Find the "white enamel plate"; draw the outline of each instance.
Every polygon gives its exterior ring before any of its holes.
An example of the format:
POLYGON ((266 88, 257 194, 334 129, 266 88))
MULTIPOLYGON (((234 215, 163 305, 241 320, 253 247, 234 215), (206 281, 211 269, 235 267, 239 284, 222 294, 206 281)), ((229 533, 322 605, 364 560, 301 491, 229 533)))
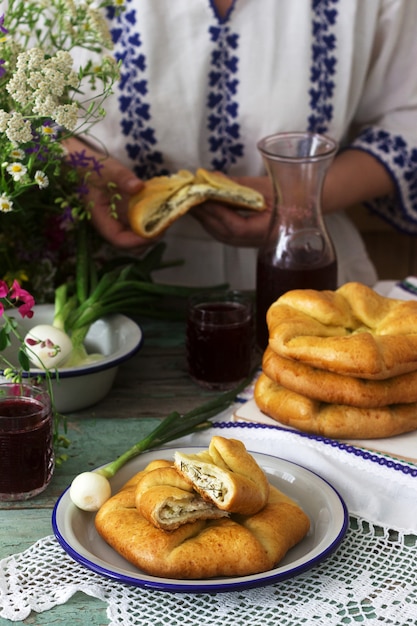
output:
MULTIPOLYGON (((148 575, 128 562, 110 547, 98 534, 94 525, 94 514, 79 510, 70 500, 68 488, 56 503, 53 513, 52 522, 55 535, 62 547, 74 560, 100 575, 128 584, 173 592, 203 593, 222 592, 267 585, 295 576, 312 567, 330 555, 339 545, 345 536, 348 525, 348 514, 346 506, 340 495, 327 481, 304 467, 277 457, 251 452, 254 458, 267 474, 269 482, 296 501, 310 518, 311 527, 308 534, 300 543, 290 550, 276 568, 263 573, 248 576, 202 580, 182 580, 162 578, 148 575)), ((113 494, 136 473, 144 469, 150 461, 163 458, 173 460, 175 449, 163 449, 145 453, 126 464, 111 481, 113 494)), ((186 453, 200 452, 202 448, 180 448, 186 453)))

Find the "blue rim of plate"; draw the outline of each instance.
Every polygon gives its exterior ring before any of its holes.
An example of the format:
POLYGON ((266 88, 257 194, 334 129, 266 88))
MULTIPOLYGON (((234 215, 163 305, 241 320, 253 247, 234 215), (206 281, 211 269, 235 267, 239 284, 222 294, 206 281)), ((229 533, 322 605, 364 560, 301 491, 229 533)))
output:
MULTIPOLYGON (((160 578, 149 575, 137 568, 137 575, 113 566, 100 565, 101 559, 92 553, 88 556, 81 554, 66 537, 58 519, 61 512, 68 506, 76 508, 69 499, 69 486, 61 495, 54 507, 52 515, 52 526, 54 534, 58 542, 67 554, 75 561, 88 569, 108 579, 129 585, 162 591, 181 593, 219 593, 266 586, 292 578, 314 567, 326 559, 339 547, 347 532, 349 524, 349 516, 347 507, 341 495, 328 481, 315 472, 299 464, 281 458, 259 453, 252 453, 255 457, 273 460, 300 471, 308 476, 313 477, 327 490, 334 500, 340 520, 332 538, 315 556, 309 559, 298 559, 299 563, 292 566, 290 561, 285 567, 280 565, 269 571, 254 575, 226 578, 220 578, 201 580, 183 580, 160 578)), ((155 453, 164 454, 174 451, 174 448, 165 448, 158 450, 153 450, 133 459, 133 462, 155 453)), ((205 449, 201 447, 189 447, 180 449, 193 451, 205 449)), ((95 514, 82 512, 92 520, 95 514)))

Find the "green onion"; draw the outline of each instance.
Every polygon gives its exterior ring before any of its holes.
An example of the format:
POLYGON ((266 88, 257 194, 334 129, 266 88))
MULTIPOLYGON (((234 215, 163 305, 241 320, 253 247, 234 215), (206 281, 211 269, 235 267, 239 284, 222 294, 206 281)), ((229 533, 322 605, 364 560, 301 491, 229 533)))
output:
POLYGON ((128 461, 146 451, 160 446, 165 443, 169 442, 192 433, 198 431, 210 428, 213 424, 209 421, 211 417, 219 414, 234 402, 237 396, 244 388, 250 384, 253 374, 251 375, 234 388, 218 396, 198 407, 182 414, 174 410, 164 418, 159 425, 146 436, 117 458, 97 471, 101 475, 111 479, 128 461))
POLYGON ((163 242, 157 244, 140 259, 125 259, 114 260, 98 272, 92 259, 88 230, 90 227, 87 222, 79 222, 78 229, 76 272, 75 279, 56 288, 55 295, 53 326, 65 331, 71 339, 73 348, 71 355, 64 365, 73 367, 89 361, 84 343, 86 336, 92 324, 105 316, 116 313, 121 313, 137 317, 141 315, 158 319, 176 320, 184 319, 184 311, 177 310, 172 305, 172 298, 185 299, 197 291, 225 290, 229 285, 224 284, 203 288, 158 284, 153 282, 152 273, 160 268, 178 264, 178 262, 162 263, 162 256, 166 246, 163 242))

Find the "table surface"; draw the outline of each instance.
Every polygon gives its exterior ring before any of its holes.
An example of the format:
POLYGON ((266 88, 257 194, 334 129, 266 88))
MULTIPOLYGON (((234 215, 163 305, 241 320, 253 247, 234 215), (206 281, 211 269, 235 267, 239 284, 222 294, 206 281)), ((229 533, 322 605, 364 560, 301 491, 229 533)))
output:
MULTIPOLYGON (((160 419, 173 410, 184 412, 198 406, 216 394, 200 388, 189 378, 186 369, 184 337, 184 324, 180 322, 158 322, 150 320, 139 320, 145 337, 139 352, 120 368, 113 388, 108 396, 100 403, 88 409, 67 416, 67 435, 71 442, 68 452, 69 459, 55 470, 53 479, 45 492, 27 502, 13 503, 0 503, 0 558, 23 551, 41 538, 52 534, 51 515, 56 501, 75 476, 82 471, 93 469, 114 459, 153 429, 160 419)), ((65 603, 39 614, 33 613, 23 622, 11 622, 0 617, 0 625, 19 623, 48 626, 49 624, 107 626, 109 622, 106 612, 107 605, 102 601, 82 593, 77 593, 65 603)), ((200 623, 197 611, 195 623, 200 623)), ((386 585, 385 578, 381 584, 386 585)))
MULTIPOLYGON (((22 503, 0 503, 0 558, 25 550, 39 539, 52 533, 51 520, 52 509, 59 496, 77 474, 111 461, 154 428, 158 421, 172 410, 184 412, 213 397, 214 393, 199 388, 189 377, 186 371, 184 340, 184 324, 180 322, 157 322, 150 320, 141 320, 140 324, 144 333, 144 340, 140 351, 125 364, 120 367, 113 388, 108 396, 98 404, 86 410, 67 415, 67 435, 71 442, 68 452, 69 459, 55 470, 54 476, 46 491, 33 499, 22 503)), ((108 624, 105 604, 100 600, 77 594, 65 604, 38 615, 32 613, 29 624, 56 624, 74 625, 88 623, 92 626, 108 624)), ((10 624, 10 620, 0 619, 0 624, 10 624)))

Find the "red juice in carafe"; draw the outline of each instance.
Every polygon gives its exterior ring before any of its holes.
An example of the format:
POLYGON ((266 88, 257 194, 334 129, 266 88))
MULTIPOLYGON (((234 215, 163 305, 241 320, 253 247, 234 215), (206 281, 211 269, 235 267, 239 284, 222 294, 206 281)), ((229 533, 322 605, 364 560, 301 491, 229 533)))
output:
POLYGON ((310 268, 306 267, 301 269, 284 268, 279 266, 275 266, 266 258, 259 258, 257 264, 256 322, 256 339, 258 347, 263 350, 267 347, 269 335, 266 320, 266 313, 272 303, 289 290, 302 288, 322 290, 327 289, 334 290, 337 286, 337 262, 334 258, 330 263, 318 267, 310 268))
POLYGON ((51 414, 46 414, 44 405, 32 398, 19 397, 15 398, 0 399, 0 499, 8 499, 8 495, 15 496, 26 493, 29 497, 43 490, 50 480, 53 472, 53 432, 51 414))
POLYGON ((265 137, 257 143, 273 188, 273 201, 270 224, 258 253, 257 270, 257 344, 263 351, 268 344, 269 334, 266 322, 266 313, 272 303, 289 290, 297 289, 334 290, 337 286, 337 257, 322 214, 321 203, 322 189, 326 174, 336 154, 338 146, 334 139, 317 133, 305 132, 285 132, 265 137))

